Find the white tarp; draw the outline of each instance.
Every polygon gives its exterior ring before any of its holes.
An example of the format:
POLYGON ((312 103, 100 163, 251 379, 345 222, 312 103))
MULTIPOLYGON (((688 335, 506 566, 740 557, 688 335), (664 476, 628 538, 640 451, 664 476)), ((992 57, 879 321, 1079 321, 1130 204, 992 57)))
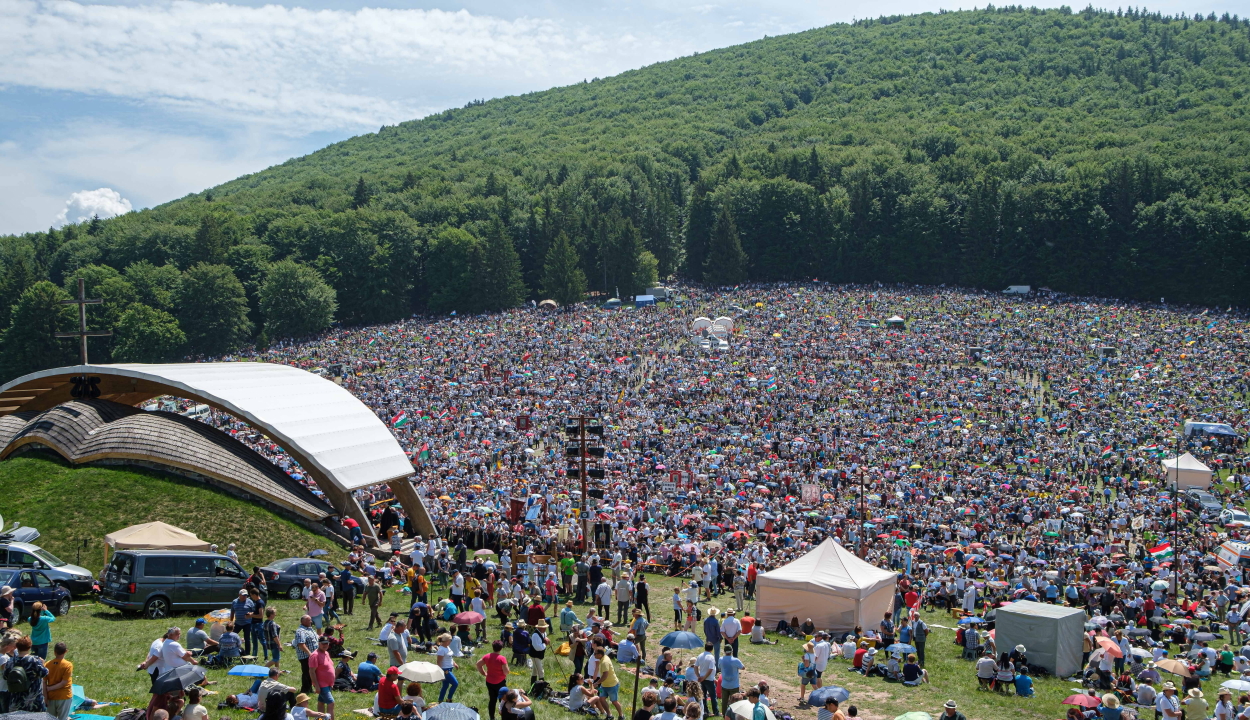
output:
POLYGON ((1020 601, 998 608, 995 618, 995 645, 1000 653, 1009 652, 1017 645, 1024 645, 1029 663, 1043 667, 1058 677, 1066 677, 1081 670, 1082 649, 1085 615, 1083 609, 1026 601, 1020 601))
POLYGON ((1162 471, 1169 485, 1177 485, 1178 475, 1180 488, 1195 487, 1203 489, 1208 489, 1211 483, 1212 471, 1203 463, 1187 452, 1178 458, 1170 458, 1162 461, 1162 471))
POLYGON ((809 553, 788 564, 757 577, 757 621, 772 629, 781 620, 789 621, 797 617, 800 623, 810 617, 819 630, 848 631, 859 625, 865 628, 875 628, 885 614, 891 610, 897 574, 871 565, 831 539, 827 539, 809 553))

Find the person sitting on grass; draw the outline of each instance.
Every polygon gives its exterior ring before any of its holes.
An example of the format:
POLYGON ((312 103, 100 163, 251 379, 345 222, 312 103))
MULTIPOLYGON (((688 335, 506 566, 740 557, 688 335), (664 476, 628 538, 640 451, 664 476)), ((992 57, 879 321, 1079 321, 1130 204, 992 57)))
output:
POLYGON ((1016 695, 1020 697, 1033 697, 1034 693, 1033 684, 1033 680, 1029 675, 1027 667, 1021 665, 1014 679, 1016 695))
POLYGON ((909 686, 915 686, 929 682, 927 672, 918 663, 917 657, 914 653, 908 655, 907 660, 902 669, 903 684, 909 686))
POLYGON ((570 677, 570 687, 568 699, 569 703, 569 710, 576 712, 586 707, 606 716, 610 714, 610 707, 607 700, 598 696, 597 691, 585 684, 582 675, 575 673, 570 677))

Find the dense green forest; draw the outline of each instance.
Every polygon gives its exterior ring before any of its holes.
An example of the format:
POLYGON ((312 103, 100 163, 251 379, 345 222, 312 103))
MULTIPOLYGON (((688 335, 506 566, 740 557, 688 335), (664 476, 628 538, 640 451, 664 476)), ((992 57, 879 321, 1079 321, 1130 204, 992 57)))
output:
POLYGON ((1077 293, 1212 304, 1250 305, 1250 22, 1233 16, 1170 17, 1134 9, 1112 12, 989 7, 983 10, 864 20, 718 50, 545 92, 481 102, 361 136, 156 208, 54 231, 0 239, 0 313, 11 318, 0 356, 4 376, 73 358, 72 344, 45 338, 73 321, 73 310, 55 304, 80 275, 105 303, 92 322, 116 333, 93 351, 97 360, 155 360, 188 354, 228 352, 242 344, 316 332, 331 322, 372 323, 420 312, 484 311, 546 297, 574 303, 587 291, 628 294, 673 274, 714 284, 793 279, 942 283, 991 288, 1024 283, 1077 293))

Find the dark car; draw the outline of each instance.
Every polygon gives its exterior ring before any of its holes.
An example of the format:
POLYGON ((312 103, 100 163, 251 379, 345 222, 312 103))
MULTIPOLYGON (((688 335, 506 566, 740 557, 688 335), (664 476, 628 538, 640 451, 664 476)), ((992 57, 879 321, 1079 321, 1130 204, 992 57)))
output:
MULTIPOLYGON (((301 599, 305 579, 317 581, 322 572, 329 576, 333 566, 330 562, 311 558, 287 558, 275 561, 261 568, 271 594, 284 595, 291 599, 301 599)), ((364 579, 356 575, 353 579, 359 590, 364 587, 364 579)))
POLYGON ((0 584, 7 585, 13 589, 13 616, 15 621, 24 617, 27 610, 35 601, 43 602, 49 611, 58 616, 63 616, 69 612, 71 604, 71 594, 67 589, 56 584, 42 571, 18 568, 0 568, 0 584))
POLYGON ((248 576, 237 563, 226 557, 212 552, 161 550, 125 550, 116 552, 107 568, 100 593, 100 603, 125 611, 141 611, 148 617, 154 619, 165 618, 175 610, 225 607, 236 597, 248 576))

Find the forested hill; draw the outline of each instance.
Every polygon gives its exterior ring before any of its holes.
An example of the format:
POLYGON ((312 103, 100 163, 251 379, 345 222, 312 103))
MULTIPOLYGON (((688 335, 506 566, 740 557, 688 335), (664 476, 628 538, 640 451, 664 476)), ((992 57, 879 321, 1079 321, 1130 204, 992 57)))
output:
POLYGON ((316 331, 333 317, 349 323, 377 322, 420 311, 495 309, 540 296, 573 302, 583 289, 628 294, 670 273, 714 283, 797 278, 955 283, 996 289, 1026 283, 1081 293, 1239 305, 1249 304, 1250 23, 1234 17, 1168 17, 1147 13, 991 8, 984 10, 865 20, 727 48, 553 90, 478 103, 362 136, 151 210, 0 242, 0 314, 14 308, 0 369, 8 375, 70 349, 37 341, 30 328, 65 322, 48 308, 78 274, 107 301, 98 323, 119 331, 100 359, 152 359, 187 352, 221 352, 248 341, 316 331))

